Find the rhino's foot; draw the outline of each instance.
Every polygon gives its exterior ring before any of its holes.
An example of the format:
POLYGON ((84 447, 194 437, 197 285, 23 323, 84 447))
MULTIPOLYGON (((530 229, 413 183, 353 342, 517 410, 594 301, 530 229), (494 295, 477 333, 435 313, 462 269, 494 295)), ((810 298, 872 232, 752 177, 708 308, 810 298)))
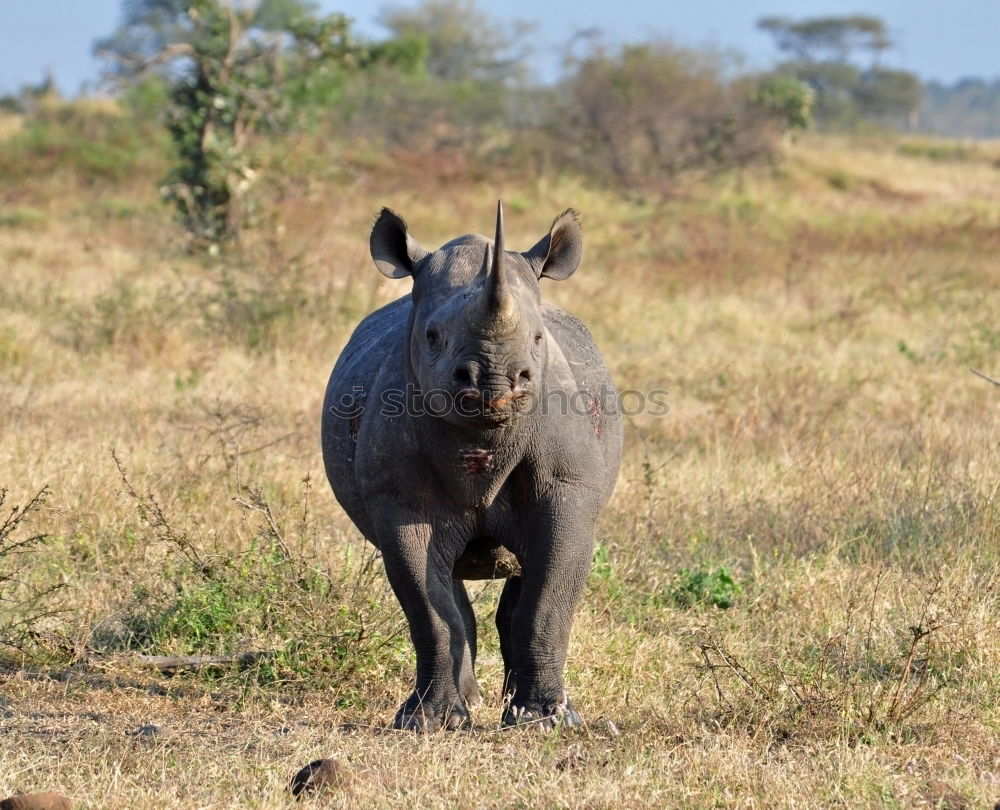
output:
POLYGON ((473 678, 466 682, 463 682, 461 686, 461 695, 465 705, 469 710, 478 706, 483 702, 482 694, 477 682, 473 678))
POLYGON ((503 726, 521 726, 533 728, 543 732, 548 732, 558 727, 575 729, 583 727, 583 721, 566 694, 564 692, 560 699, 551 701, 530 700, 518 701, 516 694, 512 697, 505 708, 502 720, 503 726))
POLYGON ((471 715, 463 699, 445 700, 422 698, 415 692, 397 711, 393 725, 395 729, 416 731, 424 733, 431 733, 441 729, 456 730, 471 726, 471 715))

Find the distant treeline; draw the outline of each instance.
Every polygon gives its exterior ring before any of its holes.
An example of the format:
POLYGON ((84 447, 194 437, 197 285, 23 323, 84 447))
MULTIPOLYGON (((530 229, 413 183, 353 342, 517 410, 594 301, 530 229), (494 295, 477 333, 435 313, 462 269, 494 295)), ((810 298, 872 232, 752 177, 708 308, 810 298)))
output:
POLYGON ((775 68, 777 73, 793 76, 807 84, 816 93, 815 124, 822 129, 848 131, 878 127, 959 137, 1000 137, 1000 80, 964 79, 950 86, 937 82, 922 83, 916 74, 884 65, 885 56, 895 45, 884 22, 876 17, 864 15, 800 18, 768 17, 759 20, 758 27, 771 35, 777 48, 787 58, 775 68))
MULTIPOLYGON (((723 57, 661 41, 609 47, 596 37, 577 39, 567 51, 562 78, 550 85, 531 80, 527 25, 495 20, 469 0, 425 0, 417 6, 386 9, 381 20, 390 35, 378 43, 358 40, 344 15, 322 13, 307 0, 126 0, 120 27, 95 45, 122 110, 130 120, 167 134, 170 169, 158 184, 195 240, 218 245, 253 224, 262 169, 277 140, 313 135, 396 161, 440 166, 439 177, 452 170, 465 176, 502 167, 525 174, 576 173, 596 182, 645 193, 669 189, 681 173, 716 171, 772 159, 785 131, 810 124, 812 93, 801 81, 785 75, 739 75, 723 57)), ((46 116, 43 103, 51 88, 29 89, 8 103, 43 114, 22 136, 26 151, 19 165, 36 165, 40 156, 28 147, 58 139, 61 148, 73 149, 82 125, 46 116)), ((307 159, 283 141, 285 171, 307 159)))
MULTIPOLYGON (((313 0, 124 0, 122 25, 94 46, 119 90, 149 81, 152 74, 168 81, 203 39, 235 27, 244 37, 243 59, 268 55, 271 70, 258 63, 254 90, 274 112, 276 100, 260 79, 275 79, 283 86, 283 106, 314 104, 313 120, 322 117, 347 130, 365 129, 367 135, 394 142, 402 137, 448 144, 463 140, 472 128, 543 129, 563 141, 562 154, 581 126, 595 128, 581 148, 594 158, 595 139, 604 145, 613 174, 629 175, 620 135, 600 122, 621 115, 621 127, 646 137, 646 159, 663 160, 662 150, 676 145, 666 141, 652 108, 683 118, 692 134, 713 145, 707 151, 717 159, 726 131, 761 124, 762 112, 787 127, 808 126, 837 131, 882 128, 971 137, 1000 137, 1000 79, 965 78, 951 85, 922 81, 913 73, 884 64, 895 43, 882 19, 865 14, 806 18, 764 17, 757 27, 771 35, 783 60, 770 72, 742 75, 725 56, 653 40, 609 49, 594 31, 576 35, 565 46, 561 75, 553 85, 540 86, 531 76, 533 26, 522 21, 504 22, 491 16, 473 0, 422 0, 412 5, 385 5, 378 19, 388 34, 379 42, 356 40, 347 17, 321 14, 313 0), (687 108, 709 84, 708 102, 721 112, 714 122, 705 104, 687 108), (607 109, 564 109, 569 101, 592 106, 597 92, 607 109), (734 110, 734 96, 756 110, 734 110), (569 133, 552 131, 571 118, 569 133)), ((49 88, 44 85, 0 98, 0 108, 24 111, 49 88)), ((690 143, 667 161, 671 171, 692 163, 690 143)))
POLYGON ((1000 137, 1000 77, 991 81, 977 78, 966 78, 949 85, 934 81, 926 83, 919 111, 918 127, 921 131, 953 137, 993 138, 1000 137))
MULTIPOLYGON (((3 164, 13 174, 44 164, 54 154, 75 154, 79 163, 112 173, 130 162, 107 152, 111 145, 135 159, 157 150, 170 169, 157 182, 194 238, 217 245, 253 222, 259 176, 276 138, 315 136, 401 161, 468 176, 497 167, 538 175, 569 172, 637 193, 670 191, 682 174, 725 170, 773 160, 786 133, 811 127, 844 131, 892 129, 984 136, 997 134, 1000 121, 1000 82, 964 81, 950 88, 922 84, 915 75, 883 63, 893 44, 881 19, 862 15, 800 19, 769 17, 758 22, 786 58, 771 71, 745 72, 727 54, 655 40, 611 46, 596 34, 577 35, 566 45, 560 78, 552 83, 537 82, 530 67, 531 25, 497 20, 470 0, 423 0, 415 5, 385 8, 380 18, 387 37, 375 42, 355 38, 349 18, 322 12, 308 0, 125 0, 120 28, 94 44, 118 110, 106 120, 108 139, 98 135, 96 118, 44 104, 55 95, 50 81, 0 100, 0 106, 28 115, 29 124, 3 164)), ((284 169, 309 157, 283 145, 284 169)))

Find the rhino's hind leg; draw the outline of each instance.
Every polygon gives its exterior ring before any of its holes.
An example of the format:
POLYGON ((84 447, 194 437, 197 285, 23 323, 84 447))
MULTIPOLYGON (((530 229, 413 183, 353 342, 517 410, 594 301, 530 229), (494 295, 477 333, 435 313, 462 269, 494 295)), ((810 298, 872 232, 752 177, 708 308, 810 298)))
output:
POLYGON ((477 624, 475 614, 464 583, 458 580, 453 580, 453 589, 454 601, 462 616, 467 642, 467 651, 463 657, 461 670, 459 678, 459 689, 461 696, 469 708, 479 705, 482 701, 481 692, 475 676, 475 664, 477 652, 477 624))
POLYGON ((514 663, 513 653, 512 626, 512 617, 519 598, 521 587, 521 576, 512 576, 506 581, 497 607, 496 622, 502 659, 504 664, 504 677, 501 695, 505 698, 514 691, 515 687, 512 676, 514 663))

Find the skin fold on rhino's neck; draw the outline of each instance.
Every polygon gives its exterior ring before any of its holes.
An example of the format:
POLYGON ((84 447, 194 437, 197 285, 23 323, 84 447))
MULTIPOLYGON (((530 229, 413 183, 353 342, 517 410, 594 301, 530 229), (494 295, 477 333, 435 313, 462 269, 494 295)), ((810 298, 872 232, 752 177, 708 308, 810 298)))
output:
POLYGON ((418 417, 425 445, 434 448, 435 452, 428 453, 425 457, 437 480, 453 502, 465 508, 480 509, 489 507, 511 474, 525 458, 529 452, 538 429, 538 414, 524 413, 515 416, 509 423, 493 428, 456 425, 438 417, 426 415, 418 417))

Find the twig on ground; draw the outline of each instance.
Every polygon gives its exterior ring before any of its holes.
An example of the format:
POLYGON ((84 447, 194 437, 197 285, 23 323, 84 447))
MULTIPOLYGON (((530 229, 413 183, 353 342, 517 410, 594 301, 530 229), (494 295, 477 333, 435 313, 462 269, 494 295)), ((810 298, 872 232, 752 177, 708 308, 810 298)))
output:
POLYGON ((274 651, 258 651, 236 654, 183 656, 138 655, 137 660, 143 665, 166 672, 173 672, 183 669, 197 669, 205 667, 212 667, 234 665, 249 666, 264 658, 275 655, 274 651))
POLYGON ((970 367, 970 370, 977 376, 998 387, 1000 387, 1000 381, 997 380, 990 377, 974 368, 970 367))

